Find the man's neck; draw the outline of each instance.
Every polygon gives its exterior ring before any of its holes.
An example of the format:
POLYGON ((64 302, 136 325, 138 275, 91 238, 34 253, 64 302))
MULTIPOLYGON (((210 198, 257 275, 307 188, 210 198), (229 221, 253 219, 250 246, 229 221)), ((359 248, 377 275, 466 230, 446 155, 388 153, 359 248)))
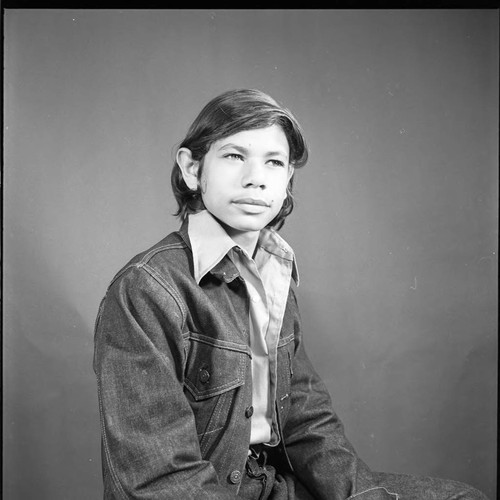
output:
POLYGON ((253 258, 256 248, 260 233, 260 231, 254 231, 250 232, 246 231, 238 231, 228 227, 224 225, 224 228, 233 241, 244 250, 245 250, 250 257, 253 258))

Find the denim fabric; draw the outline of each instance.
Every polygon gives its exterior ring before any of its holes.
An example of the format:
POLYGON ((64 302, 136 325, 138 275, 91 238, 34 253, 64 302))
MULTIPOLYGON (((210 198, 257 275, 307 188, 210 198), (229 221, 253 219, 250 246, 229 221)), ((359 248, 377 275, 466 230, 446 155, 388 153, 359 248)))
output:
MULTIPOLYGON (((402 474, 374 473, 378 486, 350 497, 353 500, 374 499, 421 500, 488 500, 481 492, 463 483, 445 479, 415 476, 402 474), (395 495, 388 492, 399 492, 395 495)), ((243 479, 238 498, 249 500, 315 500, 294 476, 280 474, 271 466, 259 466, 254 460, 249 459, 247 476, 243 479)))
POLYGON ((488 500, 486 496, 478 490, 466 484, 460 482, 447 479, 400 474, 382 473, 374 473, 374 478, 377 484, 386 488, 391 491, 397 492, 400 500, 488 500))
POLYGON ((243 479, 238 498, 249 500, 314 500, 310 493, 306 490, 292 473, 282 473, 273 466, 267 463, 267 456, 262 460, 262 456, 257 458, 253 456, 248 456, 246 467, 246 473, 243 479))
MULTIPOLYGON (((225 258, 197 284, 193 276, 193 263, 185 223, 179 232, 172 233, 152 248, 132 259, 113 279, 100 306, 95 329, 94 369, 97 377, 102 439, 104 499, 221 500, 237 498, 245 473, 249 447, 252 394, 248 315, 249 304, 244 282, 230 260, 225 258)), ((342 424, 333 410, 327 390, 309 361, 304 348, 295 292, 290 289, 278 346, 277 409, 280 443, 269 451, 269 461, 283 476, 295 476, 316 500, 344 500, 352 496, 361 500, 396 498, 377 483, 379 479, 360 459, 345 436, 342 424)))

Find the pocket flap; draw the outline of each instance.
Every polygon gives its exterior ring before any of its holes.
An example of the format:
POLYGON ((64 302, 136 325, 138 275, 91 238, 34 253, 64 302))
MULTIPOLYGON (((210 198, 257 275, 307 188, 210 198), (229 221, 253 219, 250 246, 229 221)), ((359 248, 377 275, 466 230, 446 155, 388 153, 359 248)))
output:
POLYGON ((219 395, 244 384, 247 359, 249 355, 247 346, 213 339, 202 335, 191 333, 187 341, 187 360, 185 372, 185 385, 196 401, 219 395))

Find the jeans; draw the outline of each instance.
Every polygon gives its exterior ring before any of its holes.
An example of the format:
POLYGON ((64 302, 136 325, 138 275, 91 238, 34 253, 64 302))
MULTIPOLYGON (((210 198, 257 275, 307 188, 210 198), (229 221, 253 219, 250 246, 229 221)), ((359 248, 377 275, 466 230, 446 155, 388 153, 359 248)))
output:
MULTIPOLYGON (((478 490, 466 484, 452 480, 402 474, 380 473, 373 473, 377 484, 373 489, 348 497, 353 500, 428 500, 488 500, 486 496, 478 490)), ((251 455, 247 458, 246 471, 238 497, 247 500, 314 500, 314 498, 301 483, 289 473, 281 474, 271 465, 267 463, 265 452, 259 456, 251 455)))

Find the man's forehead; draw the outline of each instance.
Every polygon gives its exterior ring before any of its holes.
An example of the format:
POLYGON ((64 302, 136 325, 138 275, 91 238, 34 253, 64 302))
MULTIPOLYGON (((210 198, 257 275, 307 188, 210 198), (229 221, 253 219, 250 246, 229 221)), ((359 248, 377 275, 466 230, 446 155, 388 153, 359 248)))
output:
POLYGON ((211 144, 214 149, 228 149, 232 147, 248 150, 256 147, 266 149, 266 153, 282 154, 288 157, 289 149, 289 145, 285 134, 280 126, 275 125, 268 127, 241 131, 229 136, 220 139, 211 144))

